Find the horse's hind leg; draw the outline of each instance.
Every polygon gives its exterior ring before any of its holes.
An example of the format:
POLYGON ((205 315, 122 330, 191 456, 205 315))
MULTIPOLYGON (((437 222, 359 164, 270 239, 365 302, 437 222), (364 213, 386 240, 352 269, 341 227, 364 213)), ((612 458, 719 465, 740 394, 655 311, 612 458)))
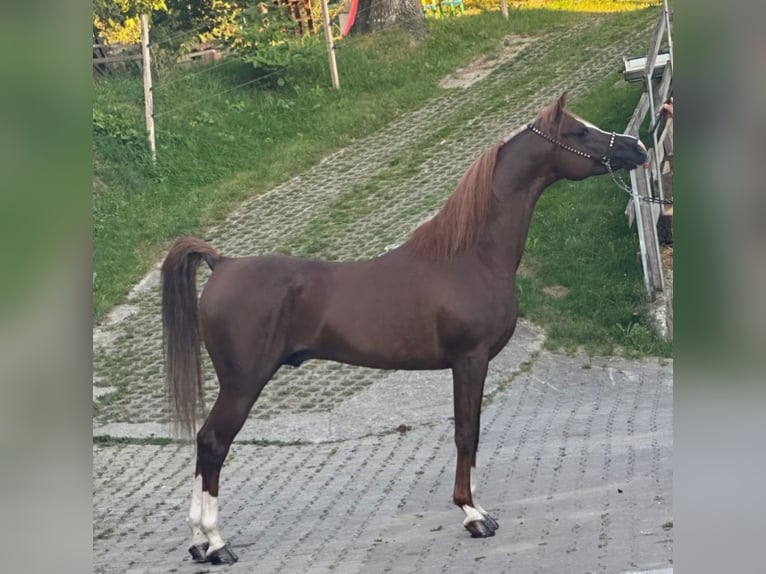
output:
POLYGON ((479 422, 484 380, 487 372, 488 358, 483 352, 464 356, 454 362, 452 370, 453 376, 455 422, 455 441, 457 449, 457 462, 453 500, 466 514, 463 524, 473 537, 488 537, 493 535, 498 524, 474 503, 472 493, 474 485, 472 479, 472 468, 475 464, 475 457, 478 444, 479 422))
POLYGON ((202 530, 202 500, 203 496, 202 483, 202 477, 197 466, 195 468, 195 473, 191 504, 187 521, 192 531, 192 541, 189 547, 189 551, 195 561, 201 562, 205 561, 205 556, 209 546, 208 539, 202 530))
POLYGON ((234 438, 243 424, 257 395, 251 392, 233 391, 222 386, 218 396, 204 424, 197 435, 197 458, 189 519, 189 524, 192 530, 192 541, 189 551, 194 560, 218 563, 233 563, 238 559, 221 536, 218 524, 218 503, 220 470, 234 438))
POLYGON ((192 528, 192 543, 189 550, 195 560, 211 562, 216 564, 237 562, 237 556, 223 539, 219 530, 218 505, 220 471, 231 444, 244 423, 256 399, 275 369, 270 369, 267 376, 250 380, 250 384, 242 384, 241 380, 232 381, 219 373, 220 389, 219 394, 203 426, 197 434, 197 460, 189 521, 192 528))

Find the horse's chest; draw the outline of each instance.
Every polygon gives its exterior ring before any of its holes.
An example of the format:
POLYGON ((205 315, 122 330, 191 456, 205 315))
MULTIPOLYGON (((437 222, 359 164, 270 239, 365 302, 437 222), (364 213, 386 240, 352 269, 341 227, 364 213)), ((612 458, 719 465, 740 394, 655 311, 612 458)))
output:
POLYGON ((507 344, 514 332, 518 316, 518 307, 515 297, 511 296, 502 301, 493 309, 489 323, 491 332, 489 338, 491 343, 490 346, 492 357, 498 352, 507 344))

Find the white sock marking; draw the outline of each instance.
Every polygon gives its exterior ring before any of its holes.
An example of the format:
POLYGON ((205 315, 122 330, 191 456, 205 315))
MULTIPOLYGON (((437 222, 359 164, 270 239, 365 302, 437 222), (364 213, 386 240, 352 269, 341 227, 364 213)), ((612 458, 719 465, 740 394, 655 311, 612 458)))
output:
POLYGON ((464 526, 472 522, 477 521, 483 520, 483 515, 475 508, 471 506, 467 505, 463 505, 462 508, 466 515, 466 517, 463 522, 464 526))
POLYGON ((488 514, 486 510, 484 510, 478 502, 476 492, 477 486, 476 488, 475 476, 476 468, 472 466, 470 473, 470 489, 475 509, 483 515, 487 515, 488 514))
POLYGON ((218 504, 217 497, 211 496, 206 492, 202 492, 202 521, 201 526, 202 530, 207 537, 209 542, 207 556, 226 545, 220 534, 218 526, 218 504))
POLYGON ((207 543, 207 538, 201 529, 202 515, 202 474, 195 476, 191 500, 190 510, 188 515, 187 522, 192 532, 192 546, 200 546, 207 543))

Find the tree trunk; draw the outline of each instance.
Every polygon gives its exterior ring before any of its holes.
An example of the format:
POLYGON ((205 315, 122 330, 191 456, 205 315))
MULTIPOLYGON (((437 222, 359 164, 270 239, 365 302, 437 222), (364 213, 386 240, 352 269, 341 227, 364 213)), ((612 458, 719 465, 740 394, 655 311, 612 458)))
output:
POLYGON ((409 33, 415 42, 422 40, 426 34, 424 14, 420 0, 359 0, 357 17, 352 28, 352 33, 362 33, 387 30, 397 28, 403 29, 409 33))

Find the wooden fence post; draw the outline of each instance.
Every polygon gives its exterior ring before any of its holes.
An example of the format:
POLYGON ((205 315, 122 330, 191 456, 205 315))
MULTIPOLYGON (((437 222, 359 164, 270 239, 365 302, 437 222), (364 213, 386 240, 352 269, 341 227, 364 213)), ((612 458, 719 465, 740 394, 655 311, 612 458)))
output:
POLYGON ((500 0, 500 4, 502 15, 503 15, 505 19, 509 19, 509 15, 507 3, 507 0, 500 0))
POLYGON ((145 113, 149 144, 152 160, 156 164, 156 149, 152 93, 152 81, 149 42, 148 15, 143 13, 140 17, 141 25, 141 40, 143 67, 143 77, 145 101, 145 113))
POLYGON ((339 89, 339 81, 332 36, 328 9, 327 4, 327 0, 321 0, 323 26, 328 54, 332 84, 335 89, 339 89))

